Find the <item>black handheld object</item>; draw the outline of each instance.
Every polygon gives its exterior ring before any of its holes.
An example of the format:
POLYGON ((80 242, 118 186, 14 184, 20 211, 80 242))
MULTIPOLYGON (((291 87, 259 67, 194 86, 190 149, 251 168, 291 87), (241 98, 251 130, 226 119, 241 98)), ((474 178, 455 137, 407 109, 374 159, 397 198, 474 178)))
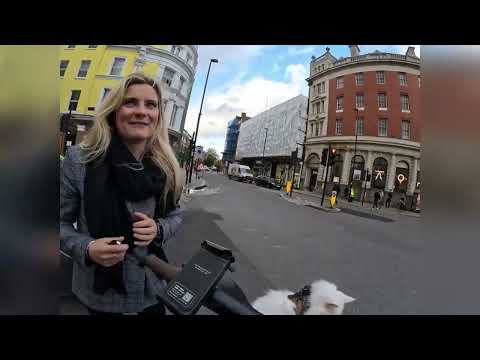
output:
POLYGON ((201 245, 200 249, 183 268, 181 272, 174 278, 169 283, 165 290, 158 295, 168 308, 171 311, 175 314, 184 315, 191 315, 196 313, 202 304, 203 300, 207 297, 216 286, 228 268, 235 260, 231 251, 219 245, 205 240, 201 245))

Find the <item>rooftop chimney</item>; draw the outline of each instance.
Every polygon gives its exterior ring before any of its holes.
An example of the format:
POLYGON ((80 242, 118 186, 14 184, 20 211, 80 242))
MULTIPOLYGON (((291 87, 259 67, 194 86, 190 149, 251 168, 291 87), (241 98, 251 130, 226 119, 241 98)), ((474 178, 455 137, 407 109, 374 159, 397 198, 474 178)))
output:
POLYGON ((408 47, 406 54, 406 56, 415 57, 417 57, 415 53, 415 47, 410 47, 412 46, 408 47))
POLYGON ((351 58, 352 57, 354 57, 359 56, 360 50, 358 46, 359 45, 349 45, 350 51, 351 58))

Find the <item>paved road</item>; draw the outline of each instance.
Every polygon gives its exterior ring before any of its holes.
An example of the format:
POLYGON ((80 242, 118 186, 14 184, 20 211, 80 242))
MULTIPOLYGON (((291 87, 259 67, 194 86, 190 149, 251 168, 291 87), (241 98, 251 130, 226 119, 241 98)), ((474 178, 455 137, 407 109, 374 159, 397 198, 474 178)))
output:
POLYGON ((174 261, 181 262, 189 258, 203 240, 210 240, 232 248, 237 256, 237 271, 233 276, 252 300, 261 295, 269 288, 287 288, 296 290, 305 284, 321 278, 334 282, 344 291, 359 300, 349 305, 345 312, 352 314, 403 314, 416 313, 418 306, 418 281, 413 281, 421 269, 419 263, 422 250, 420 231, 421 218, 399 217, 393 221, 371 218, 354 211, 339 213, 328 213, 306 206, 301 202, 282 198, 279 191, 266 189, 230 180, 220 174, 209 174, 205 176, 208 184, 207 190, 194 194, 188 203, 189 211, 186 215, 184 224, 175 241, 166 249, 174 261))
MULTIPOLYGON (((400 216, 390 221, 385 221, 353 211, 337 213, 329 213, 304 205, 304 201, 281 197, 280 192, 234 181, 219 174, 208 174, 204 177, 208 185, 205 190, 193 193, 189 197, 183 225, 176 238, 168 244, 166 251, 171 261, 183 264, 196 252, 203 240, 210 240, 232 249, 236 258, 236 272, 231 275, 242 288, 251 302, 270 288, 287 288, 296 291, 305 284, 322 278, 336 283, 341 290, 358 300, 345 308, 345 314, 415 314, 422 305, 418 294, 422 285, 418 280, 423 271, 421 261, 424 254, 420 231, 422 219, 400 216)), ((75 305, 66 303, 66 313, 75 313, 75 305)), ((207 309, 202 308, 199 314, 211 314, 207 309)))

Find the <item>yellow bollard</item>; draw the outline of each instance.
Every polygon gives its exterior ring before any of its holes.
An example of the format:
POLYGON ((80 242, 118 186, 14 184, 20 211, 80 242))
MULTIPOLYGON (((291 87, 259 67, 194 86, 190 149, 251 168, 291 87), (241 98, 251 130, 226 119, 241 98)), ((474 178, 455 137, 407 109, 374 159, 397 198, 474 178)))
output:
POLYGON ((335 208, 336 204, 336 198, 337 196, 336 191, 333 191, 330 197, 330 204, 332 209, 335 208))
POLYGON ((292 189, 292 185, 293 183, 292 181, 288 181, 287 183, 286 190, 287 193, 291 193, 292 189))

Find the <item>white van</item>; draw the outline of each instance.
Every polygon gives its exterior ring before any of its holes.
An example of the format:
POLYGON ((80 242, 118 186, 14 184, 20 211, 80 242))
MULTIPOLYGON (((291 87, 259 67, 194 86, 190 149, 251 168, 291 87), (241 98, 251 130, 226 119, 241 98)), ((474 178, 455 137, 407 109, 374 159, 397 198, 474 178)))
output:
POLYGON ((245 165, 235 164, 231 164, 229 167, 228 172, 228 176, 230 179, 234 179, 245 182, 253 182, 253 175, 250 168, 249 167, 245 165))

